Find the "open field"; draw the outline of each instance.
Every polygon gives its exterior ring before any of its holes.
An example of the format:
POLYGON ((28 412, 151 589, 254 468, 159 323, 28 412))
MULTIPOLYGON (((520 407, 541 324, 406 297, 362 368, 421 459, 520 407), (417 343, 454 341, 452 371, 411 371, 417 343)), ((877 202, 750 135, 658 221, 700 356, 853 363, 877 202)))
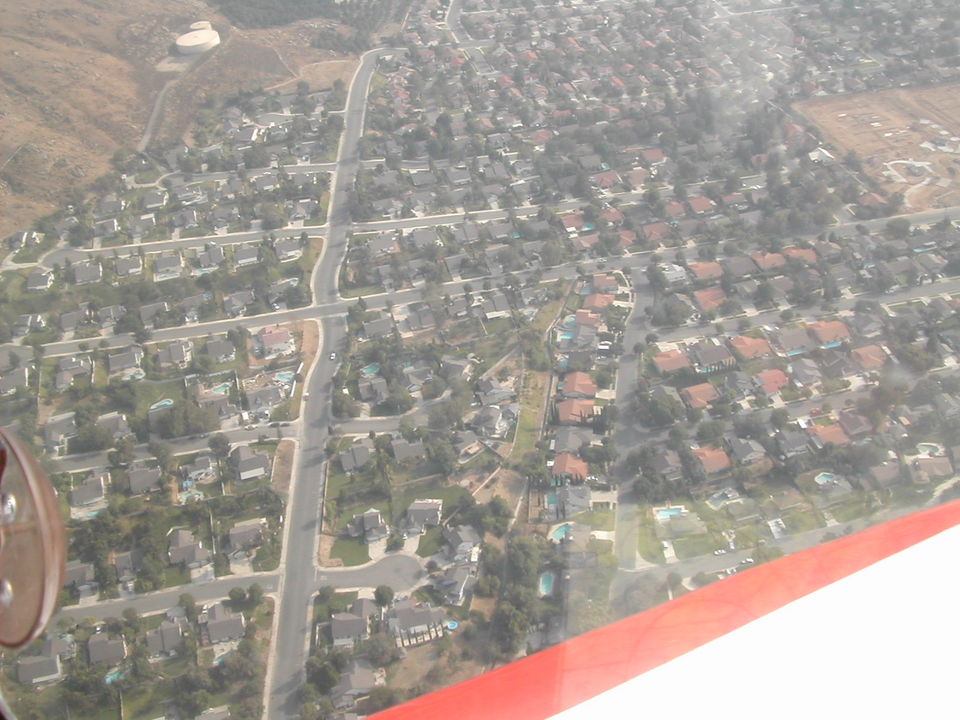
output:
POLYGON ((899 89, 815 99, 799 102, 794 106, 822 131, 825 140, 838 151, 838 160, 852 150, 860 156, 865 171, 877 181, 885 194, 904 193, 904 209, 912 211, 951 206, 960 202, 960 179, 956 176, 960 168, 960 86, 954 84, 927 88, 899 89))

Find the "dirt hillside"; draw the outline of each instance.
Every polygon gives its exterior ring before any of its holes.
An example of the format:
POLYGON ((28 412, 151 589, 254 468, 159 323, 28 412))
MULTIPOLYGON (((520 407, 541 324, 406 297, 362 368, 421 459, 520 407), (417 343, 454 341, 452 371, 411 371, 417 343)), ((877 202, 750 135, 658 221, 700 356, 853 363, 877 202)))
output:
POLYGON ((213 94, 233 93, 239 88, 270 87, 297 80, 302 66, 323 67, 329 63, 329 76, 349 75, 354 63, 330 63, 345 57, 311 48, 312 31, 327 21, 303 22, 266 31, 238 31, 201 0, 167 0, 153 3, 124 0, 45 0, 40 10, 34 2, 6 3, 0 28, 0 237, 29 226, 35 219, 54 210, 70 188, 83 187, 110 169, 110 159, 118 148, 134 148, 141 137, 158 91, 174 75, 157 70, 176 37, 199 19, 211 20, 223 40, 223 46, 198 62, 171 90, 155 137, 161 143, 185 134, 198 104, 213 94))

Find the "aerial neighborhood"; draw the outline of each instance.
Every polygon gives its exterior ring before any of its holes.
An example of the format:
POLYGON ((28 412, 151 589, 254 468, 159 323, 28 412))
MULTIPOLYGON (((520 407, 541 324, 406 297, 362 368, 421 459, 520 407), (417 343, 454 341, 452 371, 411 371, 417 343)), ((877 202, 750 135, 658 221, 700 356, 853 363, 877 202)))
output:
MULTIPOLYGON (((956 497, 960 446, 960 236, 960 114, 943 99, 960 78, 960 54, 950 2, 927 0, 914 11, 880 2, 869 19, 843 4, 749 0, 532 4, 505 0, 395 0, 376 10, 345 3, 339 33, 310 24, 313 47, 347 59, 349 78, 213 95, 181 141, 116 153, 110 174, 3 242, 0 263, 0 424, 38 455, 55 488, 70 538, 58 613, 44 636, 5 662, 3 692, 24 717, 52 717, 68 704, 84 719, 109 706, 130 718, 355 718, 464 679, 784 555, 956 497)), ((292 0, 277 0, 274 20, 245 0, 222 12, 240 27, 274 27, 311 18, 292 0)), ((211 62, 227 49, 208 21, 191 24, 211 62)))

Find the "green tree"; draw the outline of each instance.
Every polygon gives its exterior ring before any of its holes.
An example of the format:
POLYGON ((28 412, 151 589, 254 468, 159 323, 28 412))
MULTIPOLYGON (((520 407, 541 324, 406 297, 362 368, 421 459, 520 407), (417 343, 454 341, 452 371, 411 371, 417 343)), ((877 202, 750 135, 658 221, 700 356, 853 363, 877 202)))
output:
POLYGON ((388 607, 392 602, 395 594, 393 588, 387 585, 381 585, 376 587, 374 595, 374 598, 377 605, 383 608, 388 607))

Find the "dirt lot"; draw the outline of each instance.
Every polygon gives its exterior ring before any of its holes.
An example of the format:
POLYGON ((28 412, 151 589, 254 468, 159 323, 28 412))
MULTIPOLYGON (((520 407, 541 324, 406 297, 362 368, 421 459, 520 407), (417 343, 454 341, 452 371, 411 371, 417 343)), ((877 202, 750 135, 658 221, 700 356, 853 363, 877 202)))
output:
POLYGON ((295 445, 291 439, 286 439, 281 441, 278 445, 275 457, 272 478, 274 489, 279 493, 285 495, 289 492, 290 479, 291 479, 295 445))
POLYGON ((407 690, 418 687, 430 690, 435 690, 461 682, 484 672, 485 668, 475 657, 476 651, 464 638, 460 630, 449 636, 452 640, 451 647, 441 654, 438 642, 429 643, 420 647, 408 649, 406 657, 391 668, 389 686, 407 690), (463 657, 466 650, 469 660, 463 657))
POLYGON ((901 89, 809 100, 794 106, 822 131, 824 137, 842 156, 852 150, 858 153, 866 170, 888 195, 897 192, 904 192, 906 209, 916 211, 960 204, 960 180, 956 177, 960 166, 960 84, 927 88, 901 89))

